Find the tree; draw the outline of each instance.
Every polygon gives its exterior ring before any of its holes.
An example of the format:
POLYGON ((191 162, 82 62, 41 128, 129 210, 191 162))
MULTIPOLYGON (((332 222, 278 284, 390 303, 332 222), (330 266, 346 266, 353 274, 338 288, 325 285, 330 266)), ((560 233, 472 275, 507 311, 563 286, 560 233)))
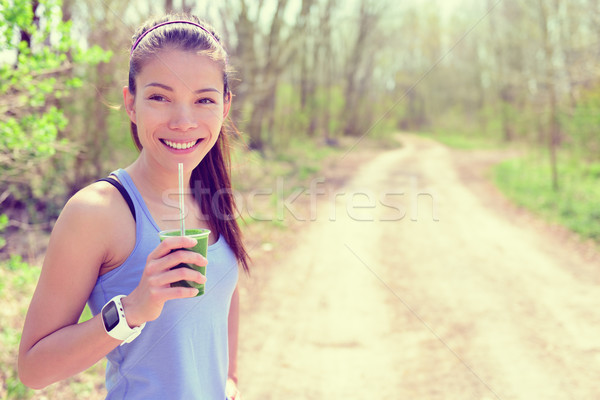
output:
POLYGON ((345 134, 356 136, 362 134, 370 121, 370 116, 360 111, 367 103, 363 102, 372 83, 375 58, 375 53, 379 48, 373 44, 377 43, 373 38, 378 21, 386 7, 376 7, 370 0, 362 0, 360 4, 355 39, 346 63, 344 97, 346 101, 345 108, 346 123, 344 129, 345 134))
MULTIPOLYGON (((559 189, 556 154, 556 149, 559 139, 559 122, 556 86, 556 74, 554 64, 555 51, 551 36, 549 25, 549 6, 542 0, 538 1, 539 8, 540 26, 542 34, 545 66, 545 72, 544 76, 547 87, 549 108, 549 128, 547 141, 549 150, 552 175, 552 186, 555 191, 559 189)), ((556 0, 550 6, 558 6, 560 0, 556 0)))
MULTIPOLYGON (((107 168, 114 168, 115 148, 118 147, 114 137, 129 137, 115 120, 124 120, 125 115, 115 111, 111 104, 120 104, 122 93, 122 77, 126 75, 127 55, 126 51, 117 51, 110 59, 105 62, 79 67, 83 85, 72 93, 78 102, 64 102, 63 109, 70 122, 68 126, 61 132, 61 136, 77 147, 72 154, 73 158, 63 181, 69 196, 107 172, 107 168)), ((126 25, 119 16, 126 14, 130 3, 113 0, 105 0, 100 8, 95 0, 64 2, 63 7, 63 15, 66 21, 85 21, 86 30, 81 33, 82 39, 91 45, 103 48, 128 49, 131 40, 132 28, 126 25)))
POLYGON ((43 207, 48 200, 44 191, 52 177, 52 171, 44 170, 42 164, 57 152, 73 151, 73 147, 68 141, 59 139, 59 133, 69 124, 64 112, 57 106, 61 100, 69 95, 73 89, 82 84, 75 67, 81 65, 94 65, 110 58, 110 54, 95 46, 84 51, 70 33, 71 24, 61 19, 61 0, 47 0, 43 2, 20 0, 14 0, 11 5, 0 8, 0 22, 2 37, 0 51, 15 54, 14 61, 3 62, 0 66, 0 133, 0 202, 5 209, 17 209, 43 207))

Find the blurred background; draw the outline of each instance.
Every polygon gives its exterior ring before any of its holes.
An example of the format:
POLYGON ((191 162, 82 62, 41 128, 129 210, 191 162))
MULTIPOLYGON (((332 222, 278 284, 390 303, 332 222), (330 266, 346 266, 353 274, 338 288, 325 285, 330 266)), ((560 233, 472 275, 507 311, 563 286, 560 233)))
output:
POLYGON ((559 164, 578 163, 589 176, 599 176, 600 137, 598 133, 600 92, 598 1, 453 1, 296 0, 196 2, 188 1, 33 1, 11 0, 1 4, 0 157, 1 172, 0 203, 11 224, 50 224, 68 197, 86 184, 135 156, 124 111, 120 108, 128 67, 128 56, 133 30, 150 15, 170 10, 194 12, 210 21, 221 33, 234 66, 234 109, 232 115, 247 148, 267 158, 299 141, 312 141, 320 146, 335 146, 342 137, 382 138, 398 131, 424 132, 441 138, 460 137, 480 141, 525 143, 548 154, 539 167, 549 169, 552 189, 560 188, 559 164))
MULTIPOLYGON (((596 0, 499 0, 350 0, 225 0, 221 1, 9 0, 0 2, 0 224, 0 298, 14 306, 2 316, 0 334, 0 398, 28 398, 33 395, 19 383, 13 366, 20 325, 36 280, 46 238, 66 200, 80 188, 135 159, 136 151, 130 139, 128 119, 121 107, 122 87, 126 85, 131 37, 136 27, 150 15, 185 10, 206 19, 220 32, 234 69, 232 118, 240 133, 234 156, 243 162, 235 177, 240 190, 250 189, 260 177, 283 175, 304 179, 319 171, 323 160, 375 142, 384 147, 396 145, 393 136, 399 132, 418 133, 459 149, 517 147, 522 156, 496 165, 492 179, 510 198, 594 241, 600 240, 600 109, 600 2, 596 0)), ((102 382, 101 369, 88 381, 71 383, 71 390, 84 391, 102 382)))

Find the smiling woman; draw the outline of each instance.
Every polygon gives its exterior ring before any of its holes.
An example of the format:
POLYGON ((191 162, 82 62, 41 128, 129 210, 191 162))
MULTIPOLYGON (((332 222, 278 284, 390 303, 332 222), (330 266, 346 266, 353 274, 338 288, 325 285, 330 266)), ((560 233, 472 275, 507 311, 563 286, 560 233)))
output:
POLYGON ((133 36, 128 86, 123 89, 125 108, 131 121, 131 133, 140 152, 133 164, 112 173, 109 182, 97 182, 81 190, 65 206, 53 230, 41 274, 24 326, 19 356, 19 375, 26 386, 41 388, 80 372, 106 356, 108 360, 106 385, 109 399, 167 399, 237 399, 237 353, 239 297, 237 288, 238 264, 248 270, 248 258, 236 220, 233 193, 231 189, 227 132, 224 126, 231 104, 227 55, 215 31, 194 16, 169 15, 149 21, 133 36), (183 164, 185 180, 185 225, 210 231, 207 258, 185 249, 196 245, 195 239, 173 236, 160 242, 158 232, 179 227, 171 204, 165 196, 178 187, 178 164, 183 164), (171 285, 181 280, 205 284, 205 294, 197 298, 198 289, 171 285), (210 262, 205 276, 190 268, 173 268, 183 262, 205 266, 210 262), (86 300, 94 316, 89 321, 77 323, 86 300))

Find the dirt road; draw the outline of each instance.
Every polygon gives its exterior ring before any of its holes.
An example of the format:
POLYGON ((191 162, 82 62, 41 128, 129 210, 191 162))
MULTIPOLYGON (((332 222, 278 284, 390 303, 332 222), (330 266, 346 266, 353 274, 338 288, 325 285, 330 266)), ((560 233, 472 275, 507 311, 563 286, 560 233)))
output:
POLYGON ((495 156, 485 153, 456 152, 429 140, 407 135, 401 137, 402 147, 382 153, 360 166, 346 166, 357 171, 343 187, 330 188, 327 181, 315 184, 301 207, 295 203, 280 205, 287 218, 304 219, 294 237, 275 243, 272 252, 258 252, 253 277, 244 280, 239 368, 244 400, 295 399, 504 399, 600 399, 600 268, 596 253, 581 254, 581 246, 559 232, 509 207, 485 181, 482 170, 495 156))

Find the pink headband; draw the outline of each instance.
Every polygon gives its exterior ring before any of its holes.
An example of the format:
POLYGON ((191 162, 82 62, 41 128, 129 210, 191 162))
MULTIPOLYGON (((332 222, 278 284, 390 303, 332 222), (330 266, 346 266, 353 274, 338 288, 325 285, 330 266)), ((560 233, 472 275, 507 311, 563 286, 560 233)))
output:
POLYGON ((130 54, 130 58, 133 53, 142 39, 149 33, 154 30, 160 27, 165 25, 177 23, 181 23, 193 25, 198 27, 207 33, 218 43, 220 43, 213 34, 201 25, 191 21, 181 20, 176 20, 174 21, 169 21, 158 24, 144 32, 136 41, 132 47, 130 54))

